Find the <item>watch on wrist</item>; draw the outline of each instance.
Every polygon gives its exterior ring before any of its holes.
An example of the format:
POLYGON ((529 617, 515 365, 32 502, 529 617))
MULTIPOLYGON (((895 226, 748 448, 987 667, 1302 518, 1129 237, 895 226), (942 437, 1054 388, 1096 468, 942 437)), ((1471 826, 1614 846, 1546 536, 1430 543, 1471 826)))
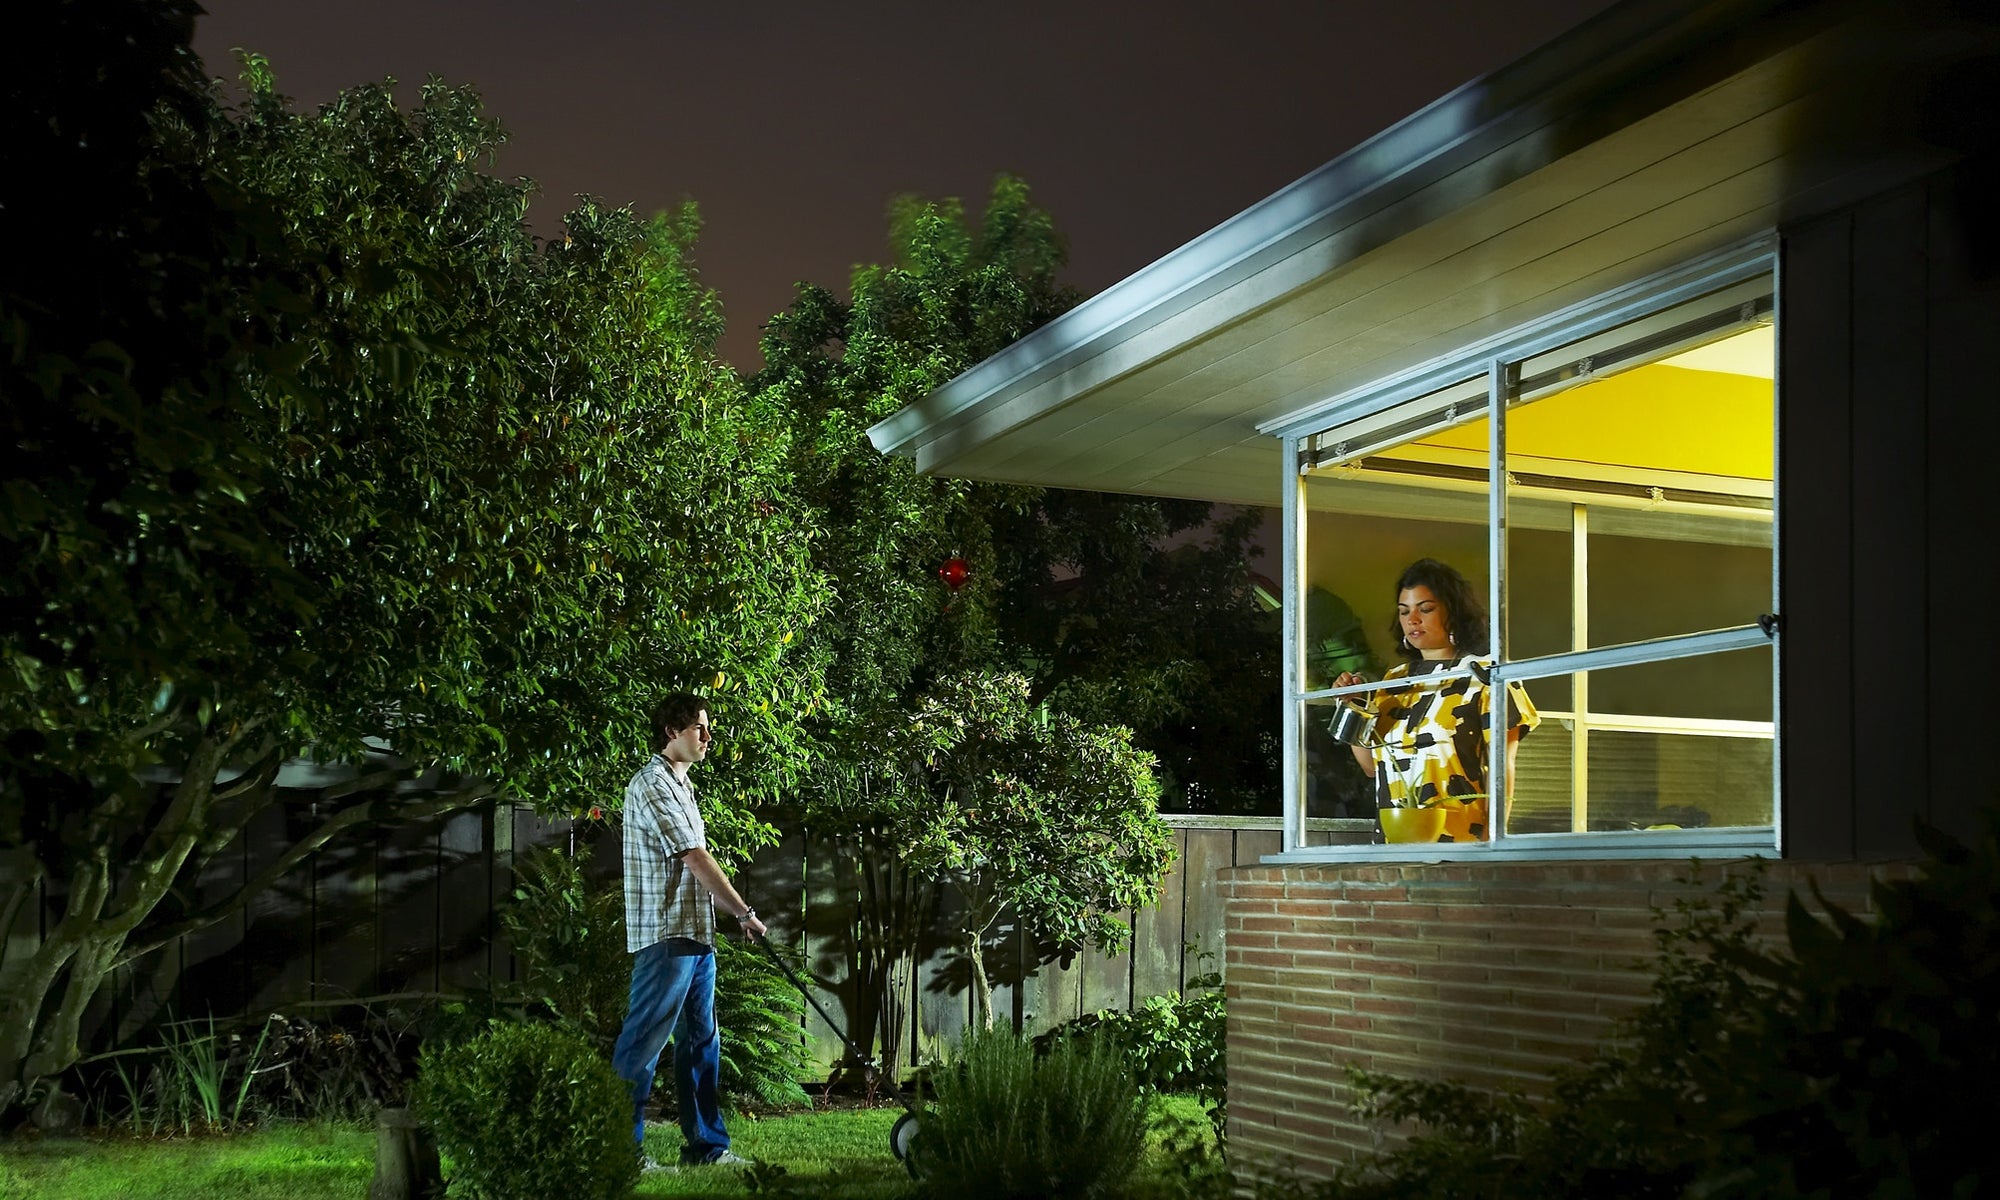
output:
POLYGON ((756 911, 754 907, 746 906, 744 912, 737 918, 739 923, 748 921, 756 916, 756 911))

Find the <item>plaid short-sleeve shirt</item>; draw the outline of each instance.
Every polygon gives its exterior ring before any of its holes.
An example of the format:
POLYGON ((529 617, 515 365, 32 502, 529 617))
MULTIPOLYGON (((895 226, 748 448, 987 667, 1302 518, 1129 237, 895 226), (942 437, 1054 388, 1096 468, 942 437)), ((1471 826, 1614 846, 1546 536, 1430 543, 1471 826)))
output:
POLYGON ((628 952, 634 953, 669 937, 684 937, 712 946, 717 935, 712 897, 677 855, 696 848, 705 848, 705 828, 690 781, 676 778, 664 756, 656 754, 631 780, 625 792, 622 839, 624 900, 628 952))

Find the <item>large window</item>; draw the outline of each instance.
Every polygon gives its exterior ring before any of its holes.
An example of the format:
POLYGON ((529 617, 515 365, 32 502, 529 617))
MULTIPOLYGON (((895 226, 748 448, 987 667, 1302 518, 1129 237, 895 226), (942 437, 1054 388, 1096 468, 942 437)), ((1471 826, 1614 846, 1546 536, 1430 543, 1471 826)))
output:
POLYGON ((1280 428, 1297 490, 1286 522, 1289 686, 1287 851, 1351 845, 1343 854, 1411 853, 1411 847, 1358 850, 1389 836, 1422 838, 1428 856, 1524 849, 1541 853, 1668 853, 1775 848, 1776 743, 1773 543, 1775 364, 1772 257, 1757 249, 1633 288, 1321 407, 1280 428), (1443 641, 1399 609, 1399 600, 1450 609, 1424 584, 1398 595, 1398 576, 1422 558, 1445 564, 1467 583, 1466 601, 1443 641), (1382 808, 1444 808, 1442 822, 1391 811, 1382 808))

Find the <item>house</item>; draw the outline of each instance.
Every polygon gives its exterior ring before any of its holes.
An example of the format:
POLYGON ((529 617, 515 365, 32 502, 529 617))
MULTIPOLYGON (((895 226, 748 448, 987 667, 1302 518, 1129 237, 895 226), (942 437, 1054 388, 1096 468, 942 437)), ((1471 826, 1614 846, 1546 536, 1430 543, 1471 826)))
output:
POLYGON ((1283 850, 1221 874, 1227 905, 1231 1146, 1240 1166, 1326 1170, 1380 1137, 1352 1112, 1346 1065, 1531 1088, 1643 995, 1652 906, 1684 889, 1689 859, 1772 858, 1775 885, 1817 879, 1834 899, 1865 909, 1867 878, 1913 855, 1915 818, 1963 829, 1993 789, 1977 765, 1991 720, 1974 698, 1996 584, 1992 448, 2000 444, 1991 347, 2000 331, 1999 33, 1983 6, 1946 0, 1626 0, 1516 63, 1454 91, 1011 346, 870 430, 877 446, 943 475, 1265 504, 1283 512, 1283 850), (1380 843, 1363 767, 1328 731, 1337 707, 1381 688, 1334 686, 1336 664, 1388 660, 1396 572, 1425 554, 1454 563, 1488 600, 1493 685, 1523 688, 1542 718, 1513 757, 1493 754, 1491 828, 1430 843, 1380 843))

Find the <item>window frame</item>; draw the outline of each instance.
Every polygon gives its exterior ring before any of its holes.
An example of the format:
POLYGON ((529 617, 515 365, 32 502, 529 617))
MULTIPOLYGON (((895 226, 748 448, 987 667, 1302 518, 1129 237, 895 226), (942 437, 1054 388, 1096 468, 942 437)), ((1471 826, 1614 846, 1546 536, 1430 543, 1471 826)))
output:
MULTIPOLYGON (((1782 637, 1758 624, 1571 651, 1514 663, 1504 658, 1507 593, 1507 417, 1520 363, 1732 286, 1762 278, 1771 281, 1771 320, 1782 338, 1782 281, 1778 239, 1769 233, 1599 295, 1422 364, 1308 406, 1258 427, 1282 440, 1282 750, 1283 850, 1267 862, 1448 861, 1518 859, 1782 856, 1784 840, 1780 783, 1783 777, 1782 637), (1304 575, 1306 483, 1328 431, 1370 420, 1413 399, 1465 384, 1484 375, 1489 442, 1487 500, 1489 632, 1495 652, 1492 686, 1564 674, 1767 646, 1772 650, 1772 824, 1701 829, 1510 834, 1497 818, 1489 842, 1459 844, 1307 845, 1301 729, 1308 702, 1363 692, 1373 686, 1305 689, 1304 575)), ((1782 463, 1773 460, 1771 576, 1772 612, 1781 612, 1782 463)), ((1780 434, 1783 383, 1778 363, 1773 364, 1773 433, 1780 434)), ((1493 793, 1506 791, 1506 754, 1492 754, 1493 793)))

